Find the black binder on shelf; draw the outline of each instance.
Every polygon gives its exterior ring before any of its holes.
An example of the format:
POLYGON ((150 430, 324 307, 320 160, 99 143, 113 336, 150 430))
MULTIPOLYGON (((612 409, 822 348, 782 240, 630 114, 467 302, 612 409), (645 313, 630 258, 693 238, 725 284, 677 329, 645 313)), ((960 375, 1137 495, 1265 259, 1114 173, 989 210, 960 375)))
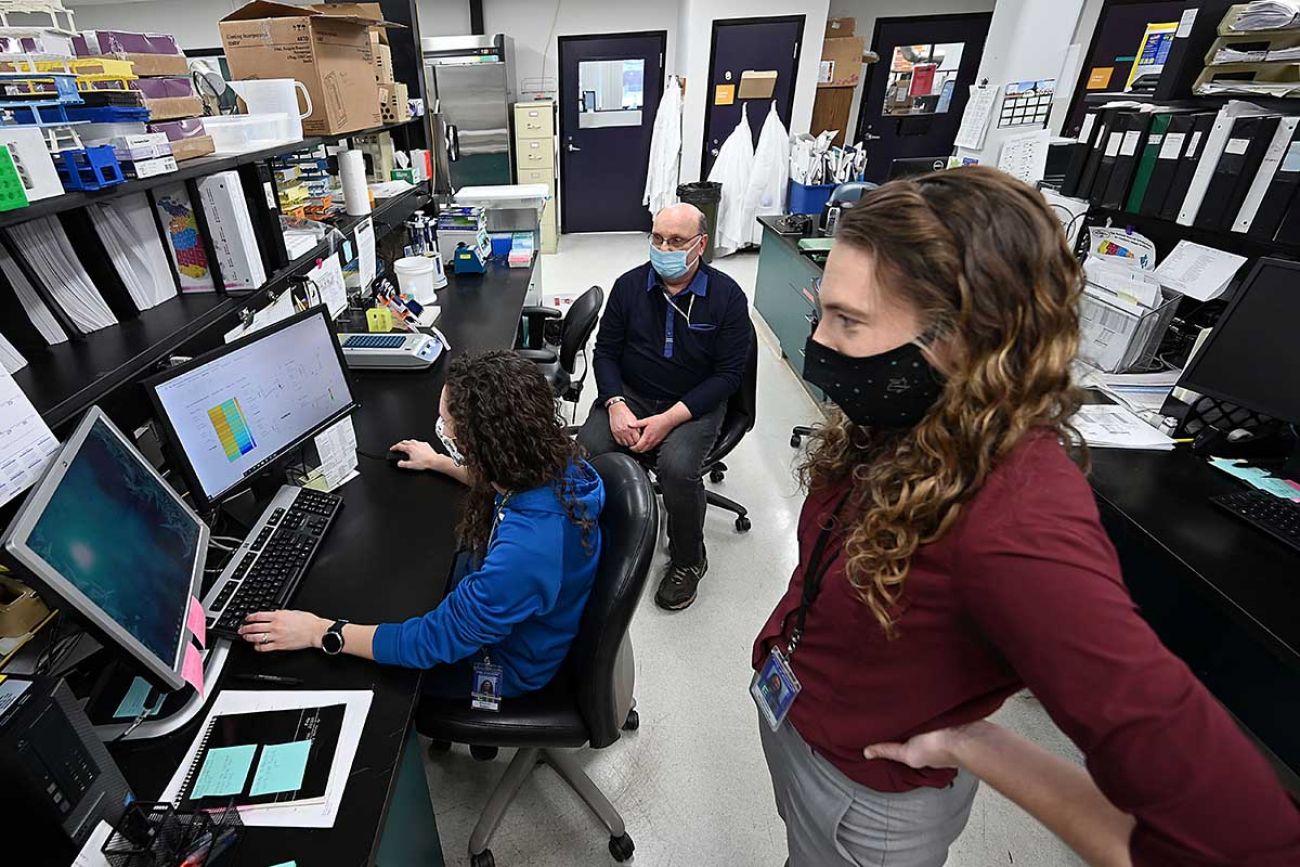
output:
POLYGON ((1172 180, 1165 200, 1157 216, 1162 219, 1172 221, 1177 219, 1188 189, 1195 174, 1210 131, 1217 117, 1217 113, 1207 113, 1202 115, 1195 115, 1196 119, 1190 132, 1184 155, 1181 160, 1172 180))
POLYGON ((1160 148, 1139 213, 1146 216, 1156 216, 1162 208, 1171 188, 1172 181, 1186 152, 1191 130, 1198 115, 1190 114, 1176 114, 1171 119, 1160 148))
POLYGON ((1300 188, 1300 126, 1298 126, 1263 198, 1246 234, 1250 238, 1263 241, 1273 240, 1278 233, 1284 218, 1297 201, 1296 196, 1300 188))
POLYGON ((1133 112, 1126 117, 1123 126, 1123 137, 1108 182, 1100 194, 1098 201, 1101 207, 1119 210, 1124 209, 1130 187, 1141 156, 1152 121, 1152 112, 1133 112))
POLYGON ((1276 131, 1280 118, 1274 115, 1240 117, 1235 120, 1224 151, 1219 160, 1194 223, 1196 227, 1215 231, 1230 229, 1276 131))
POLYGON ((1094 204, 1099 205, 1106 191, 1123 143, 1128 126, 1128 111, 1117 115, 1107 133, 1098 167, 1088 198, 1094 204))
POLYGON ((1102 111, 1097 121, 1092 145, 1075 193, 1075 197, 1087 199, 1093 190, 1106 145, 1117 118, 1122 109, 1113 108, 1102 111))
POLYGON ((1281 220, 1274 239, 1277 243, 1295 246, 1300 246, 1300 194, 1293 196, 1288 207, 1281 220))
POLYGON ((1086 112, 1077 141, 1079 146, 1073 151, 1060 192, 1065 196, 1073 197, 1078 195, 1080 183, 1089 160, 1098 135, 1101 128, 1101 117, 1103 113, 1099 108, 1086 112))

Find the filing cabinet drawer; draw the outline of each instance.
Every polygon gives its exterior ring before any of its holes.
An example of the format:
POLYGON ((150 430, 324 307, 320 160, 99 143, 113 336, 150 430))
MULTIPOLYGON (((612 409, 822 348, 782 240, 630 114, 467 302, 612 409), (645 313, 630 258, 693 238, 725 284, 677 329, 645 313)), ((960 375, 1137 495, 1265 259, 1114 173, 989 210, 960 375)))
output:
POLYGON ((553 138, 555 133, 552 104, 548 103, 534 105, 530 104, 516 105, 515 110, 515 134, 517 139, 553 138))
POLYGON ((518 166, 520 172, 532 169, 543 169, 554 170, 554 141, 550 139, 524 139, 517 142, 518 166))
POLYGON ((550 190, 551 198, 555 198, 555 186, 556 180, 553 169, 549 168, 540 169, 536 168, 525 168, 521 165, 517 172, 519 184, 547 184, 550 190))

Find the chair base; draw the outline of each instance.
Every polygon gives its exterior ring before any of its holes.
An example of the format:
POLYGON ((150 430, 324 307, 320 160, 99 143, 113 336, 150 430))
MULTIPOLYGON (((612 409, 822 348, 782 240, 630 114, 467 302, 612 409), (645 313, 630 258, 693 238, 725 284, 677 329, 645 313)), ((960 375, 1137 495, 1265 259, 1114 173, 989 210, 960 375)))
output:
MULTIPOLYGON (((721 494, 706 489, 706 501, 711 506, 715 506, 736 515, 735 526, 737 532, 744 533, 749 531, 752 527, 747 508, 736 501, 721 494)), ((722 461, 716 461, 706 466, 704 472, 708 474, 711 482, 718 483, 722 481, 728 468, 722 461)), ((662 496, 662 487, 657 478, 653 478, 652 485, 656 494, 662 496)))
POLYGON ((631 856, 633 845, 627 834, 623 819, 611 803, 580 767, 570 752, 540 748, 521 748, 517 752, 494 789, 471 835, 468 848, 472 863, 490 863, 489 844, 506 812, 524 782, 537 765, 548 764, 586 804, 594 812, 610 833, 610 851, 617 861, 622 861, 631 856))

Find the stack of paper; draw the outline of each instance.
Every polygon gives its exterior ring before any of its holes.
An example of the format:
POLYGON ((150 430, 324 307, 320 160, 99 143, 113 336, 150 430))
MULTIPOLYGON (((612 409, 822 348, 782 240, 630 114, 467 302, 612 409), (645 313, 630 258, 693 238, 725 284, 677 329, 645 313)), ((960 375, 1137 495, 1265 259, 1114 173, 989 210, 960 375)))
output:
POLYGON ((1095 388, 1140 414, 1159 413, 1173 388, 1183 372, 1177 369, 1146 373, 1133 373, 1127 374, 1105 373, 1085 365, 1080 365, 1076 375, 1079 385, 1086 388, 1095 388))
POLYGON ((0 246, 0 267, 34 326, 48 344, 52 345, 67 342, 68 337, 47 306, 31 285, 4 248, 0 246))
POLYGON ((145 194, 140 193, 91 205, 95 229, 113 262, 114 266, 138 309, 143 311, 154 307, 178 293, 172 278, 166 250, 155 226, 152 208, 145 194))
POLYGON ((1270 58, 1270 52, 1265 48, 1254 50, 1241 50, 1225 47, 1219 49, 1214 56, 1212 65, 1217 65, 1235 63, 1247 63, 1262 62, 1270 58))
POLYGON ((1231 29, 1235 31, 1250 32, 1283 28, 1295 26, 1300 19, 1300 3, 1295 0, 1255 0, 1255 2, 1250 2, 1231 25, 1231 29))
POLYGON ((1129 409, 1116 405, 1084 405, 1070 421, 1090 447, 1148 450, 1171 450, 1175 444, 1168 436, 1145 422, 1129 409))
POLYGON ((54 299, 82 331, 91 332, 114 325, 118 321, 80 262, 61 224, 56 217, 39 217, 12 227, 10 231, 30 266, 54 299))
POLYGON ((1223 294, 1240 268, 1248 260, 1244 257, 1184 240, 1180 240, 1174 249, 1154 271, 1163 286, 1200 301, 1208 301, 1223 294))
POLYGON ((0 366, 10 375, 26 365, 27 361, 15 347, 0 333, 0 366))
POLYGON ((0 506, 8 502, 38 480, 59 448, 59 443, 26 395, 7 372, 0 372, 0 506))

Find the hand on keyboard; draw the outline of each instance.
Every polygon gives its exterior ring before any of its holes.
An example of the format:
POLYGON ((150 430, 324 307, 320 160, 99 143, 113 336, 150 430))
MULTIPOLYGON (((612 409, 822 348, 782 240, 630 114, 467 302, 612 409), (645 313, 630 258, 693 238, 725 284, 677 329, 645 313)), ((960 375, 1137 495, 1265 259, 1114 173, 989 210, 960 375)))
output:
POLYGON ((322 637, 331 625, 331 621, 325 620, 307 612, 288 610, 254 613, 247 616, 244 625, 239 628, 239 634, 246 641, 252 644, 257 651, 286 651, 320 647, 322 637))

